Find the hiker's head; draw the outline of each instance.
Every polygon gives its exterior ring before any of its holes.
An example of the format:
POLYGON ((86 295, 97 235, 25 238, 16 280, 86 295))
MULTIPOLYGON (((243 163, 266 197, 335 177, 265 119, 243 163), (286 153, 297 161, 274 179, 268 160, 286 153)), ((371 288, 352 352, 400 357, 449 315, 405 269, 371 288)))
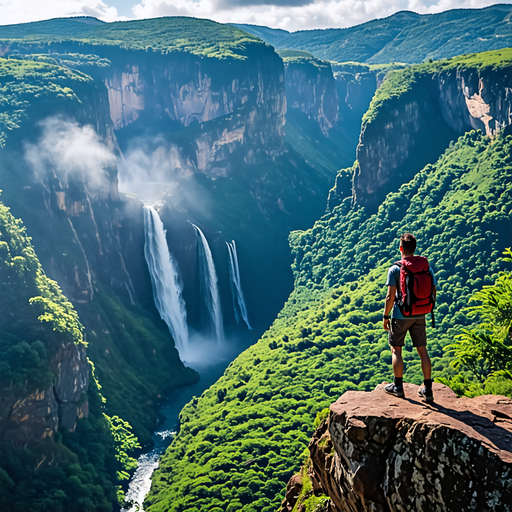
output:
POLYGON ((404 257, 405 256, 411 256, 414 254, 416 247, 416 239, 413 234, 407 233, 401 234, 400 243, 400 249, 404 257))

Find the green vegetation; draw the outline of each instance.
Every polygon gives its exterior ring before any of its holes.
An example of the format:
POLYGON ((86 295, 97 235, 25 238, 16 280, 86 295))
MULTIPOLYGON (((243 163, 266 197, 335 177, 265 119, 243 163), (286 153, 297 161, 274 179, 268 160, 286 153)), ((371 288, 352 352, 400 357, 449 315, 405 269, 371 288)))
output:
POLYGON ((512 28, 509 22, 511 10, 510 5, 500 4, 481 9, 457 9, 431 15, 421 15, 408 11, 399 12, 387 18, 373 20, 350 28, 290 32, 248 25, 235 25, 240 28, 259 37, 277 49, 291 49, 307 51, 319 58, 339 62, 355 61, 374 64, 395 62, 414 63, 453 57, 458 55, 504 48, 512 46, 512 28))
MULTIPOLYGON (((88 392, 89 416, 80 420, 75 431, 56 435, 56 439, 48 439, 21 447, 7 442, 0 444, 0 507, 7 512, 62 510, 81 512, 86 511, 111 511, 113 505, 122 494, 114 485, 127 477, 126 471, 134 467, 134 460, 127 454, 138 446, 129 425, 118 417, 109 418, 104 412, 104 405, 96 382, 93 378, 88 392)), ((14 218, 6 207, 0 203, 0 340, 0 404, 23 398, 35 392, 50 389, 55 378, 53 359, 63 344, 84 344, 83 328, 71 303, 65 298, 57 284, 45 275, 21 221, 14 218)), ((0 409, 2 416, 7 411, 0 409)))
MULTIPOLYGON (((471 303, 479 301, 479 305, 467 308, 469 316, 477 318, 481 323, 471 329, 463 329, 454 342, 446 347, 447 351, 453 355, 452 366, 461 372, 452 379, 443 379, 443 382, 459 394, 471 397, 483 394, 496 394, 512 396, 512 272, 505 271, 500 273, 494 284, 475 292, 470 299, 471 303)), ((512 252, 509 248, 505 253, 504 261, 512 263, 512 252)))
POLYGON ((156 402, 159 396, 184 386, 197 382, 199 376, 195 371, 183 365, 166 326, 160 318, 139 306, 135 306, 124 300, 107 287, 96 281, 93 301, 83 304, 77 303, 76 307, 88 335, 89 346, 87 352, 89 357, 94 363, 97 376, 102 386, 102 392, 106 399, 106 409, 110 415, 117 415, 128 421, 142 444, 150 441, 151 430, 157 422, 156 402))
MULTIPOLYGON (((145 504, 151 512, 162 510, 240 510, 274 511, 282 497, 280 493, 290 476, 298 470, 298 461, 312 433, 315 415, 348 389, 370 390, 391 375, 391 355, 381 323, 386 273, 395 252, 398 259, 398 236, 405 230, 414 232, 419 240, 419 253, 428 257, 438 277, 439 287, 436 330, 430 330, 429 345, 435 376, 455 377, 456 371, 449 365, 451 358, 444 350, 464 326, 471 327, 471 321, 463 311, 473 291, 493 282, 498 276, 500 262, 497 255, 512 242, 509 221, 512 210, 512 162, 511 157, 512 137, 501 137, 492 141, 475 131, 462 137, 448 149, 435 165, 429 165, 396 193, 388 196, 375 215, 368 216, 363 209, 350 209, 350 198, 324 217, 309 231, 292 233, 290 238, 294 254, 295 289, 275 323, 258 343, 239 356, 215 385, 184 408, 181 418, 181 429, 154 477, 154 486, 145 504)), ((420 383, 422 378, 418 357, 408 348, 405 353, 407 381, 420 383)))
POLYGON ((352 61, 350 62, 342 62, 330 61, 333 72, 345 72, 353 74, 356 73, 363 73, 374 72, 378 74, 381 73, 385 74, 389 71, 401 69, 407 67, 407 64, 399 63, 373 64, 365 64, 352 61))
POLYGON ((55 53, 51 53, 51 55, 46 54, 15 54, 10 56, 10 59, 17 59, 50 64, 76 70, 92 70, 95 68, 107 68, 112 64, 108 59, 92 54, 91 55, 76 53, 67 53, 63 54, 55 53))
POLYGON ((92 19, 57 19, 25 24, 0 27, 0 42, 7 44, 20 43, 41 44, 72 42, 96 46, 100 45, 135 50, 164 53, 185 52, 200 56, 221 59, 245 59, 246 46, 255 44, 261 46, 261 42, 255 37, 234 27, 207 20, 184 17, 165 17, 153 19, 105 23, 92 19))
POLYGON ((301 58, 306 58, 315 59, 314 55, 309 52, 297 50, 289 50, 285 49, 283 50, 278 50, 277 52, 280 57, 285 61, 288 59, 301 58))
POLYGON ((47 278, 42 269, 21 222, 13 217, 5 206, 0 204, 0 308, 3 313, 0 317, 0 386, 18 389, 27 389, 31 392, 49 387, 53 380, 50 364, 51 359, 63 343, 84 344, 83 331, 76 312, 70 302, 65 298, 56 282, 47 278), (8 312, 17 312, 12 317, 8 312))
POLYGON ((280 51, 279 54, 282 58, 285 65, 290 69, 296 66, 301 68, 302 71, 305 71, 306 76, 316 77, 318 73, 322 73, 330 77, 332 73, 331 66, 329 62, 318 59, 306 52, 295 52, 291 52, 292 55, 287 55, 280 51), (292 53, 296 53, 299 55, 294 55, 292 53))
POLYGON ((72 70, 46 62, 37 62, 26 60, 0 58, 0 148, 4 147, 9 133, 19 128, 23 122, 28 120, 32 123, 51 113, 56 115, 65 111, 71 112, 80 107, 81 102, 77 94, 87 87, 91 88, 95 87, 90 77, 80 72, 72 70))

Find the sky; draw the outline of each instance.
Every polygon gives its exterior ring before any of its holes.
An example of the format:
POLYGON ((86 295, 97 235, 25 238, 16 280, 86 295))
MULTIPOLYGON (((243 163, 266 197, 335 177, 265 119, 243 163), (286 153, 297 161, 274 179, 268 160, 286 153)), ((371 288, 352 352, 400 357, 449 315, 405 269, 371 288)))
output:
MULTIPOLYGON (((372 19, 385 17, 402 10, 408 10, 420 13, 435 13, 456 8, 482 8, 498 2, 490 0, 43 0, 0 0, 0 25, 27 22, 58 17, 77 16, 93 16, 108 22, 122 20, 148 18, 164 16, 191 16, 211 19, 224 23, 248 23, 284 29, 290 31, 321 28, 343 28, 363 23, 372 19)), ((512 3, 512 0, 503 0, 499 3, 512 3)))

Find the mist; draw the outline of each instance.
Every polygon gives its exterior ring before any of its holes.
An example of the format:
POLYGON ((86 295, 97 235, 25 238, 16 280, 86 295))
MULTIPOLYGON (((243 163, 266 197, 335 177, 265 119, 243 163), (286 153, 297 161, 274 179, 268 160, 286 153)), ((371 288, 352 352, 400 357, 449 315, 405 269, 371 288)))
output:
POLYGON ((180 177, 190 176, 193 172, 193 168, 182 161, 177 147, 164 141, 162 137, 140 137, 131 142, 131 147, 120 156, 117 161, 119 172, 119 187, 122 192, 137 195, 146 205, 154 205, 165 195, 173 192, 180 177))
POLYGON ((249 336, 243 336, 229 335, 221 342, 217 341, 214 337, 195 332, 191 332, 189 336, 189 344, 184 350, 180 350, 180 358, 186 366, 189 366, 199 371, 218 365, 221 363, 234 360, 242 351, 249 347, 254 340, 249 336))
POLYGON ((115 168, 116 162, 115 155, 104 143, 91 125, 83 125, 58 117, 51 117, 39 123, 42 130, 42 135, 36 144, 25 144, 25 159, 33 169, 35 181, 41 180, 47 177, 49 172, 53 172, 59 179, 66 180, 69 176, 84 179, 89 188, 98 190, 110 186, 106 170, 110 168, 115 168))

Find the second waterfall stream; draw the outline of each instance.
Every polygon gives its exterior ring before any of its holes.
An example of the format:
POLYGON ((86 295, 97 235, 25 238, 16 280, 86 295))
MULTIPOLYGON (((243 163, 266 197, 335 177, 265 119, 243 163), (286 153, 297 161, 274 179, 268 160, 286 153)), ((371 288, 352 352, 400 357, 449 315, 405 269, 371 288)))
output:
POLYGON ((216 337, 218 342, 222 342, 224 339, 223 317, 218 286, 218 279, 211 251, 206 238, 198 226, 192 224, 196 231, 198 239, 199 257, 201 286, 202 286, 209 315, 214 327, 216 337))
POLYGON ((249 321, 247 309, 241 285, 240 274, 235 241, 233 240, 230 242, 226 242, 229 254, 229 265, 230 279, 233 298, 233 303, 234 311, 237 323, 240 323, 240 315, 249 329, 252 329, 249 321))

